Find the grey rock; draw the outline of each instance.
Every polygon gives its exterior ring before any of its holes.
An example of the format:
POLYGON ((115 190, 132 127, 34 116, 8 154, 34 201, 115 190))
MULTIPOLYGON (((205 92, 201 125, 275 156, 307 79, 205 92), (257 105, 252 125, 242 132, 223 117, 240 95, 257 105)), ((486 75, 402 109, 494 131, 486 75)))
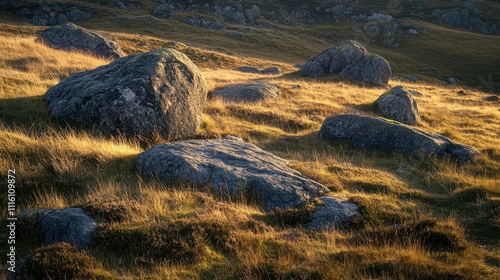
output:
POLYGON ((486 101, 496 102, 500 101, 500 98, 498 96, 492 95, 493 96, 489 96, 483 99, 486 101))
POLYGON ((281 69, 278 67, 270 67, 266 68, 262 70, 261 71, 262 74, 275 75, 281 75, 282 73, 281 69))
POLYGON ((347 40, 339 43, 308 60, 299 71, 305 76, 311 76, 316 77, 321 76, 327 73, 334 73, 347 78, 351 78, 381 86, 386 86, 391 76, 391 69, 389 63, 382 57, 374 54, 370 54, 359 42, 347 40))
POLYGON ((221 98, 226 101, 233 102, 257 102, 267 100, 275 99, 281 96, 280 86, 268 83, 254 83, 252 84, 246 84, 230 85, 218 90, 213 92, 212 97, 216 98, 217 97, 221 98))
POLYGON ((142 21, 144 23, 142 24, 148 25, 152 25, 158 22, 160 20, 156 17, 151 15, 144 17, 142 21))
POLYGON ((418 78, 417 77, 413 75, 409 75, 408 77, 407 75, 407 79, 412 82, 417 82, 418 80, 418 78))
POLYGON ((57 17, 57 24, 62 24, 67 23, 67 17, 63 14, 58 14, 57 17))
POLYGON ((455 79, 451 76, 443 76, 444 81, 449 84, 451 85, 455 85, 457 84, 455 79))
POLYGON ((409 29, 408 32, 408 34, 414 35, 418 35, 418 31, 414 29, 409 29))
POLYGON ((345 228, 347 225, 354 217, 361 216, 357 205, 348 202, 337 198, 324 196, 320 198, 323 204, 316 207, 316 211, 313 215, 311 222, 308 223, 304 226, 314 228, 320 230, 327 230, 332 229, 345 228))
POLYGON ((236 32, 232 31, 234 32, 230 32, 229 31, 228 36, 235 39, 240 39, 240 40, 245 38, 245 35, 243 33, 239 32, 236 32))
POLYGON ((252 144, 246 143, 235 137, 218 140, 191 140, 158 145, 139 155, 136 164, 137 171, 142 177, 157 178, 169 183, 181 182, 200 187, 206 188, 224 196, 245 196, 251 201, 255 201, 267 211, 277 208, 295 207, 303 204, 313 197, 329 191, 326 187, 304 176, 287 166, 287 161, 263 150, 252 144))
POLYGON ((210 29, 222 30, 226 30, 227 28, 226 26, 216 19, 210 20, 201 20, 195 17, 189 17, 184 20, 184 24, 185 23, 192 26, 210 29))
POLYGON ((381 95, 375 102, 382 115, 385 117, 405 124, 412 125, 416 124, 420 119, 416 100, 412 96, 410 92, 406 90, 404 86, 396 86, 387 92, 381 95))
POLYGON ((66 23, 50 27, 43 31, 36 40, 37 42, 41 42, 55 49, 61 49, 69 51, 80 51, 98 56, 110 58, 118 58, 125 55, 118 45, 110 38, 87 29, 78 26, 72 23, 66 23))
POLYGON ((97 223, 91 218, 80 208, 68 208, 64 209, 39 210, 41 209, 27 210, 19 215, 19 219, 24 222, 41 229, 44 244, 49 245, 64 242, 74 245, 79 248, 86 248, 90 245, 92 233, 98 228, 97 223))
POLYGON ((355 147, 364 150, 378 150, 400 152, 408 154, 416 153, 420 153, 425 156, 435 155, 450 158, 465 163, 473 160, 481 154, 478 150, 471 146, 456 143, 449 139, 441 135, 435 133, 427 132, 402 124, 382 119, 364 116, 347 114, 328 117, 324 122, 319 132, 319 138, 326 140, 342 140, 349 141, 355 147))
POLYGON ((125 7, 124 3, 120 2, 117 2, 116 5, 117 8, 122 10, 126 10, 126 5, 125 7))
POLYGON ((237 71, 238 71, 246 73, 252 73, 257 74, 261 73, 261 70, 258 68, 250 66, 244 66, 234 69, 237 71))
POLYGON ((157 17, 169 19, 174 19, 176 14, 176 10, 174 6, 171 4, 161 4, 156 6, 152 13, 155 17, 157 17))
POLYGON ((44 97, 53 116, 59 119, 78 122, 87 127, 95 127, 105 135, 113 135, 120 134, 130 137, 140 136, 145 137, 151 137, 157 132, 168 138, 179 138, 193 135, 201 122, 202 109, 206 100, 207 88, 206 81, 198 69, 187 56, 173 49, 161 49, 145 53, 132 55, 118 59, 107 65, 88 71, 73 74, 69 77, 50 89, 44 97))

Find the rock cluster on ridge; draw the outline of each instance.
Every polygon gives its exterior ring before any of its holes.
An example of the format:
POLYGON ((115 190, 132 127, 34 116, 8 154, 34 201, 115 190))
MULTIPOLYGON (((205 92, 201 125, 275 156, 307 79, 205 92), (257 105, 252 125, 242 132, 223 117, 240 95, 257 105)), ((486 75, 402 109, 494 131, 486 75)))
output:
POLYGON ((319 77, 329 73, 337 74, 342 77, 350 78, 366 82, 380 86, 386 86, 391 76, 391 69, 389 64, 383 57, 370 53, 358 42, 350 40, 346 40, 336 44, 332 47, 323 51, 319 54, 311 58, 301 67, 300 71, 304 76, 319 77))

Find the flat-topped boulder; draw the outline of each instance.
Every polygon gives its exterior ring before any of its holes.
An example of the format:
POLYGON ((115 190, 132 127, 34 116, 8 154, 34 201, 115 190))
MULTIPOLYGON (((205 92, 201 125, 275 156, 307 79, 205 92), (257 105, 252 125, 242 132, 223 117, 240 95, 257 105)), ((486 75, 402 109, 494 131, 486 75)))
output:
POLYGON ((451 158, 460 162, 466 162, 471 161, 481 154, 478 150, 471 146, 457 143, 439 134, 424 131, 399 123, 383 119, 356 115, 347 114, 328 117, 324 122, 319 132, 319 138, 327 140, 345 140, 350 142, 354 147, 365 150, 370 150, 374 149, 407 153, 421 153, 425 156, 437 155, 451 158))
POLYGON ((312 198, 329 191, 326 187, 306 177, 287 166, 287 160, 278 157, 236 137, 222 139, 181 141, 157 145, 139 155, 136 164, 137 171, 142 177, 157 178, 168 183, 178 182, 205 188, 225 196, 237 196, 244 195, 249 201, 254 201, 266 210, 281 208, 293 207, 304 204, 312 198))
POLYGON ((96 56, 115 59, 126 55, 121 49, 117 43, 107 36, 99 34, 94 31, 86 29, 69 22, 62 24, 53 26, 43 31, 36 40, 37 42, 41 42, 54 49, 60 49, 68 51, 79 51, 96 56))
POLYGON ((74 74, 48 90, 45 97, 52 115, 58 119, 77 122, 82 124, 86 127, 94 127, 106 135, 124 135, 128 137, 151 137, 158 133, 167 138, 179 138, 194 135, 202 120, 202 110, 206 100, 207 90, 207 84, 198 67, 185 55, 173 49, 160 49, 145 53, 132 55, 118 59, 107 65, 91 70, 74 74))
POLYGON ((418 110, 418 105, 411 92, 406 90, 404 86, 397 86, 381 95, 375 102, 382 115, 386 118, 398 121, 405 124, 412 125, 416 124, 420 118, 418 110))
POLYGON ((49 245, 64 242, 74 245, 79 248, 85 248, 90 245, 92 233, 96 230, 98 226, 96 222, 90 217, 80 208, 67 208, 63 209, 36 209, 24 211, 18 216, 22 226, 24 224, 35 228, 41 230, 42 238, 44 245, 49 245))
POLYGON ((226 101, 239 103, 240 102, 247 102, 249 103, 267 100, 275 99, 281 96, 280 88, 278 85, 269 83, 262 83, 258 82, 260 83, 244 84, 230 85, 215 91, 211 94, 213 98, 220 98, 226 101))
POLYGON ((304 76, 319 77, 329 73, 336 74, 340 76, 366 82, 380 86, 386 86, 391 76, 391 69, 389 63, 382 57, 368 52, 358 41, 347 40, 341 42, 311 58, 301 67, 300 71, 304 76))

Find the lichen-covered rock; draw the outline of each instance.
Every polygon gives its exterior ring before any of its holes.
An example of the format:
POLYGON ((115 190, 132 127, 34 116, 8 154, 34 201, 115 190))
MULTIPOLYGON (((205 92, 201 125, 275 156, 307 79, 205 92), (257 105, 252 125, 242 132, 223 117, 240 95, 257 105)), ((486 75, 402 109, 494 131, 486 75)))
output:
POLYGON ((41 42, 52 48, 70 51, 79 51, 97 56, 109 58, 117 58, 125 56, 125 54, 120 48, 117 43, 107 36, 101 35, 95 32, 78 26, 72 23, 66 23, 54 26, 53 26, 43 31, 35 41, 41 42))
POLYGON ((233 102, 255 102, 267 100, 275 99, 281 96, 280 86, 269 83, 254 83, 252 84, 244 84, 230 85, 218 90, 213 92, 212 97, 217 98, 217 97, 221 98, 226 101, 233 102))
POLYGON ((311 222, 307 223, 306 226, 321 230, 326 230, 330 229, 343 228, 347 226, 348 222, 350 222, 354 217, 361 216, 361 214, 358 209, 358 206, 354 204, 337 198, 324 196, 320 198, 323 204, 316 206, 316 210, 313 215, 311 222))
POLYGON ((381 86, 386 86, 391 76, 391 69, 389 63, 382 57, 374 54, 370 54, 359 42, 348 40, 339 43, 308 60, 299 71, 305 76, 311 76, 316 77, 321 76, 327 73, 333 73, 343 77, 351 78, 381 86))
POLYGON ((118 59, 107 65, 88 71, 76 73, 49 89, 45 97, 52 115, 59 119, 78 122, 88 127, 95 127, 105 135, 117 135, 151 137, 158 132, 165 137, 170 138, 186 137, 195 134, 196 130, 201 123, 202 115, 202 109, 206 100, 207 88, 206 82, 200 71, 187 56, 173 49, 160 49, 146 53, 132 55, 118 59))
POLYGON ((169 183, 176 182, 182 182, 200 187, 209 188, 217 193, 224 195, 236 196, 245 195, 249 200, 258 202, 265 210, 298 206, 305 203, 311 198, 329 191, 326 187, 304 176, 287 166, 287 161, 263 150, 252 144, 246 143, 234 137, 218 140, 196 140, 176 142, 158 145, 139 155, 136 164, 137 171, 142 177, 157 178, 169 183))
POLYGON ((319 132, 319 138, 326 140, 345 140, 351 142, 354 147, 364 150, 370 150, 374 149, 407 153, 421 153, 425 156, 437 155, 451 158, 460 162, 468 162, 473 160, 481 154, 478 150, 471 146, 456 143, 449 139, 436 133, 426 132, 411 127, 406 125, 382 119, 364 116, 347 114, 328 117, 324 122, 319 132))
POLYGON ((385 117, 405 124, 412 125, 416 124, 419 120, 419 115, 417 103, 410 92, 406 90, 404 86, 396 86, 387 92, 381 95, 375 102, 382 115, 385 117))
POLYGON ((80 208, 68 208, 64 209, 52 209, 46 210, 38 209, 28 210, 20 214, 19 217, 21 223, 30 223, 32 226, 41 230, 42 237, 44 245, 49 245, 64 242, 74 245, 79 248, 85 248, 90 245, 92 233, 98 228, 97 223, 91 218, 80 208))

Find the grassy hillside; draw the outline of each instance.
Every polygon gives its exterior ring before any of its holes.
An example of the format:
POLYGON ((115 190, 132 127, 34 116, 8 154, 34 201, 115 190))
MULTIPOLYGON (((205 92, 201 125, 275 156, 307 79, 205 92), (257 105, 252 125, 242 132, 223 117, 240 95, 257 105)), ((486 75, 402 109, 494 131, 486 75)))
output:
MULTIPOLYGON (((94 238, 94 245, 83 253, 59 248, 63 257, 76 261, 67 270, 85 271, 85 279, 449 279, 499 279, 500 272, 500 104, 483 100, 488 94, 475 88, 465 86, 451 87, 436 78, 442 74, 452 74, 461 82, 474 85, 477 76, 498 72, 500 38, 449 29, 424 22, 413 22, 431 31, 421 36, 403 40, 400 49, 390 50, 369 43, 368 49, 385 57, 391 64, 397 76, 389 82, 389 87, 401 84, 424 94, 417 98, 422 119, 417 128, 446 135, 453 140, 478 147, 485 154, 475 162, 463 165, 442 159, 377 152, 362 152, 343 142, 326 143, 318 140, 316 134, 323 120, 330 115, 349 113, 378 116, 370 104, 386 90, 332 77, 314 79, 301 77, 294 66, 335 42, 350 36, 350 27, 342 24, 294 28, 279 25, 282 36, 275 36, 273 31, 255 28, 241 41, 229 38, 226 31, 196 29, 176 21, 161 20, 153 26, 143 25, 140 11, 132 22, 117 22, 121 15, 93 19, 80 24, 115 37, 126 53, 135 53, 172 45, 189 56, 202 70, 212 90, 234 82, 271 81, 281 86, 284 94, 280 100, 250 105, 225 103, 220 100, 209 100, 205 107, 203 124, 196 138, 217 138, 227 134, 238 135, 266 150, 291 161, 291 166, 328 187, 334 195, 360 205, 363 217, 352 224, 350 230, 317 232, 304 229, 301 224, 313 209, 313 205, 270 213, 241 201, 229 201, 195 189, 143 180, 136 175, 134 164, 138 154, 164 139, 144 141, 102 137, 99 133, 51 118, 42 97, 48 88, 75 72, 92 69, 109 61, 80 54, 53 50, 33 41, 42 28, 24 24, 4 13, 0 17, 0 166, 17 169, 18 212, 34 208, 82 207, 97 217, 102 228, 94 238), (286 74, 276 77, 240 73, 230 69, 241 65, 279 66, 286 74), (396 77, 416 74, 422 81, 412 84, 396 77), (327 28, 336 31, 326 40, 319 39, 319 33, 327 28), (432 70, 436 77, 419 74, 419 69, 432 70)), ((41 246, 37 237, 28 232, 19 236, 18 254, 23 257, 41 246)), ((45 249, 38 249, 37 257, 55 264, 54 255, 42 256, 45 249)), ((2 222, 6 221, 6 199, 1 195, 2 222)), ((0 260, 5 265, 6 247, 1 245, 0 260)), ((7 234, 4 225, 0 231, 3 241, 7 234)))

